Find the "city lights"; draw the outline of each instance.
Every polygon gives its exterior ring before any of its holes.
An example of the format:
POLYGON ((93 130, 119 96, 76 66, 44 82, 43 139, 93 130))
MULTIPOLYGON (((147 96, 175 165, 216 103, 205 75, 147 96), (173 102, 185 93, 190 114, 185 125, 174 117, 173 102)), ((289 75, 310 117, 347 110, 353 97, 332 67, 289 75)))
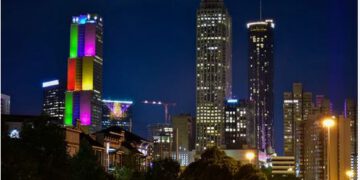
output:
POLYGON ((335 124, 334 118, 332 117, 330 118, 325 118, 323 121, 323 126, 329 128, 333 127, 335 124))
POLYGON ((252 152, 247 152, 245 156, 246 156, 246 159, 248 159, 250 164, 251 164, 253 159, 255 158, 255 154, 252 152))

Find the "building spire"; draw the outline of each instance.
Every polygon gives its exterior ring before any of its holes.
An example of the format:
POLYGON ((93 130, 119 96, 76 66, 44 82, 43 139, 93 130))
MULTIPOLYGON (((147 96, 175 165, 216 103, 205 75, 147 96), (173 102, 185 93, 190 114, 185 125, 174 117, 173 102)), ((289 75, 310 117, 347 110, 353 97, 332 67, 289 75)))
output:
POLYGON ((260 22, 262 19, 262 0, 260 0, 259 12, 260 18, 260 22))

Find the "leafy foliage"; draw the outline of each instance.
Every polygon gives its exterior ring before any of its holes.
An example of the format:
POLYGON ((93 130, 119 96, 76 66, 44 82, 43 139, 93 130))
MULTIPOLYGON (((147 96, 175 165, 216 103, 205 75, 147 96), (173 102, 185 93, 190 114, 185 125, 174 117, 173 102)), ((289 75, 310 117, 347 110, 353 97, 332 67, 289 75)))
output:
POLYGON ((178 162, 172 159, 168 158, 165 159, 153 161, 152 166, 153 167, 150 167, 147 173, 146 178, 148 180, 173 180, 177 179, 180 170, 180 166, 178 162))
POLYGON ((86 140, 82 140, 80 143, 80 147, 79 151, 71 160, 71 171, 72 179, 77 180, 85 179, 89 180, 93 179, 95 180, 99 180, 106 179, 106 174, 103 168, 98 161, 97 158, 94 153, 92 148, 86 140))
POLYGON ((201 156, 201 159, 190 164, 181 175, 180 179, 185 180, 209 180, 228 179, 241 180, 245 178, 252 180, 267 180, 266 176, 262 172, 251 165, 245 165, 241 166, 240 162, 237 161, 227 156, 224 152, 215 147, 207 149, 201 156))
MULTIPOLYGON (((48 124, 45 120, 40 118, 39 120, 33 123, 25 123, 22 129, 20 139, 12 139, 7 137, 7 134, 2 134, 3 146, 2 166, 4 175, 4 179, 67 179, 69 176, 68 172, 69 158, 66 149, 66 144, 64 140, 64 134, 61 128, 53 124, 48 124)), ((3 131, 8 132, 4 128, 3 131)))
POLYGON ((114 171, 113 174, 114 178, 117 180, 131 180, 132 176, 133 176, 134 170, 124 166, 122 167, 116 166, 114 171))

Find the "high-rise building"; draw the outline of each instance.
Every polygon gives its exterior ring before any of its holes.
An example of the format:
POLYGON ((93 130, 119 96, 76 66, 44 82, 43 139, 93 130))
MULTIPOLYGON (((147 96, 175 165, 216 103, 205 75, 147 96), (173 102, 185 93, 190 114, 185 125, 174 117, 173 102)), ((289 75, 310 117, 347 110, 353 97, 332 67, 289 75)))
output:
POLYGON ((189 114, 179 114, 181 115, 173 116, 172 119, 172 126, 174 133, 174 142, 176 142, 176 139, 178 140, 177 145, 180 150, 192 150, 192 136, 193 138, 192 129, 192 125, 193 117, 189 114))
MULTIPOLYGON (((338 143, 335 149, 337 149, 338 152, 336 162, 331 164, 338 164, 337 174, 339 180, 347 179, 351 179, 355 180, 357 178, 353 177, 351 178, 347 177, 346 173, 347 171, 351 171, 355 173, 356 175, 356 169, 352 169, 352 154, 353 156, 351 137, 350 139, 352 133, 350 124, 351 120, 346 118, 342 115, 339 115, 337 119, 337 124, 334 129, 337 131, 336 135, 331 137, 331 139, 333 138, 337 138, 338 143)), ((331 179, 335 179, 337 178, 333 178, 331 179)))
POLYGON ((64 110, 65 89, 65 85, 58 80, 53 80, 51 81, 44 82, 42 83, 43 93, 43 104, 42 113, 51 117, 56 118, 59 120, 59 124, 63 124, 64 110))
POLYGON ((117 126, 121 127, 130 132, 132 131, 132 106, 133 102, 131 101, 127 101, 107 100, 103 100, 103 108, 102 112, 103 114, 102 125, 102 129, 104 129, 108 128, 112 126, 117 126))
POLYGON ((256 132, 256 128, 254 116, 254 104, 251 102, 246 100, 228 99, 225 103, 225 132, 224 137, 225 135, 225 145, 226 149, 243 149, 256 148, 256 132))
POLYGON ((350 130, 351 150, 351 169, 353 173, 354 171, 354 179, 357 179, 357 170, 358 166, 357 161, 357 107, 353 100, 349 99, 346 99, 344 105, 344 117, 350 121, 350 130))
POLYGON ((274 117, 273 108, 274 101, 273 85, 274 71, 273 73, 274 61, 274 43, 273 32, 275 23, 270 19, 247 23, 248 33, 248 50, 249 54, 248 71, 248 81, 249 87, 248 92, 250 100, 255 102, 255 115, 257 126, 257 145, 259 150, 271 153, 273 145, 273 121, 274 117))
POLYGON ((10 114, 10 96, 9 96, 5 94, 1 94, 1 114, 10 114))
MULTIPOLYGON (((313 109, 312 113, 309 117, 309 119, 305 122, 304 131, 304 179, 308 179, 321 180, 325 179, 326 175, 326 160, 325 158, 326 154, 326 150, 325 148, 326 144, 325 131, 322 124, 322 119, 326 116, 331 114, 332 112, 324 110, 329 108, 322 108, 325 107, 329 107, 331 102, 327 100, 320 104, 317 99, 316 105, 313 109)), ((324 99, 324 97, 321 98, 324 99)), ((320 96, 315 96, 318 97, 320 96)))
POLYGON ((196 58, 197 56, 196 65, 197 63, 196 72, 196 148, 198 152, 203 150, 211 146, 220 146, 223 144, 224 124, 224 100, 231 97, 231 61, 232 57, 231 46, 232 37, 231 32, 231 18, 224 4, 223 0, 201 0, 200 6, 197 11, 196 58))
POLYGON ((293 88, 292 92, 284 92, 283 107, 284 129, 284 156, 291 156, 295 157, 295 162, 296 168, 294 171, 299 178, 303 178, 304 166, 304 129, 305 123, 309 117, 312 111, 313 104, 312 103, 312 93, 303 91, 303 87, 301 83, 293 83, 293 88))
POLYGON ((67 90, 65 94, 65 103, 64 124, 67 126, 72 126, 76 124, 76 120, 80 120, 80 124, 85 127, 87 127, 89 132, 94 132, 101 129, 102 109, 102 75, 103 53, 103 25, 102 18, 95 14, 90 14, 86 15, 82 15, 73 17, 70 32, 70 52, 68 60, 67 86, 67 90))
POLYGON ((187 166, 191 161, 191 151, 193 148, 193 142, 192 125, 193 117, 189 114, 181 114, 172 117, 172 121, 171 122, 173 130, 174 137, 173 142, 173 158, 178 160, 181 166, 187 166))
POLYGON ((149 136, 148 139, 150 139, 153 143, 153 158, 156 159, 171 158, 174 150, 173 147, 173 137, 174 139, 173 129, 170 124, 165 124, 159 123, 157 124, 150 124, 148 127, 149 136))

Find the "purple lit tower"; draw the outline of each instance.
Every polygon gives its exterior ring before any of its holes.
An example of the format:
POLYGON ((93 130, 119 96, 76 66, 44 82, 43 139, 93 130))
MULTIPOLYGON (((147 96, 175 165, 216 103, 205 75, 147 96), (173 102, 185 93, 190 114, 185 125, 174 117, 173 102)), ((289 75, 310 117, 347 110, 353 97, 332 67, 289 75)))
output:
POLYGON ((88 15, 73 16, 70 31, 70 51, 68 61, 67 86, 67 90, 65 94, 65 112, 64 125, 69 126, 75 125, 77 120, 80 120, 80 125, 87 127, 90 133, 101 129, 102 109, 102 104, 101 100, 102 92, 102 75, 103 53, 103 25, 102 18, 95 14, 86 14, 88 15))

